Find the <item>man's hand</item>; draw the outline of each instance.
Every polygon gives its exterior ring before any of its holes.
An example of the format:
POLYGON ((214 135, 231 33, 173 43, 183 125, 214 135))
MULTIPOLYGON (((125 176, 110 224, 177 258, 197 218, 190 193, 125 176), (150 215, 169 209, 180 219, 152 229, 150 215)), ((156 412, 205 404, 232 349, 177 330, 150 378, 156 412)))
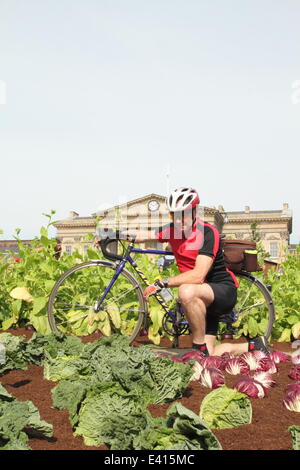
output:
POLYGON ((94 240, 93 244, 96 249, 100 249, 100 241, 101 241, 99 237, 95 237, 94 240))
POLYGON ((147 301, 148 301, 150 296, 156 293, 161 291, 164 287, 164 286, 163 282, 159 279, 156 279, 154 283, 150 285, 144 290, 143 295, 144 299, 147 301))

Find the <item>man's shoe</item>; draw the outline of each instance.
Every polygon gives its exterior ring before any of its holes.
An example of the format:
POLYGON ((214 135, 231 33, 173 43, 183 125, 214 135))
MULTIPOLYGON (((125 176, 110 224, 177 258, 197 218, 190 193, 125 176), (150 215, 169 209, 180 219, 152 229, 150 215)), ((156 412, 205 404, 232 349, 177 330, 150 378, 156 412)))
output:
POLYGON ((266 338, 263 336, 259 336, 261 337, 257 337, 249 339, 248 340, 248 350, 249 352, 257 350, 264 352, 266 354, 270 354, 271 351, 268 348, 268 346, 266 338))
POLYGON ((193 343, 192 345, 192 349, 198 351, 204 356, 209 356, 209 351, 208 353, 207 347, 205 343, 203 344, 197 344, 193 343))

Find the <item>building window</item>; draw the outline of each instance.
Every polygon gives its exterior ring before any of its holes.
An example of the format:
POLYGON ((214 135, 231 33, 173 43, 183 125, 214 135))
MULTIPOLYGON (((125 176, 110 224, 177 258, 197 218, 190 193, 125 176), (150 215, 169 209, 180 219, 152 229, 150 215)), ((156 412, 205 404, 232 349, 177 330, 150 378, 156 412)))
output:
POLYGON ((270 242, 270 257, 273 258, 277 258, 278 256, 278 243, 276 242, 270 242))
POLYGON ((72 246, 68 245, 65 247, 65 250, 68 256, 72 255, 72 246))

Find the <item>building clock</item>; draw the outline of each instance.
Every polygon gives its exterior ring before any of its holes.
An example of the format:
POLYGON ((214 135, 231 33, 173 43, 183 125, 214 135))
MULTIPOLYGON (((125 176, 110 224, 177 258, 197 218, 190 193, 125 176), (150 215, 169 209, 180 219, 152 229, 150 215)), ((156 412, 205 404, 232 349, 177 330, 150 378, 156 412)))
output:
POLYGON ((160 205, 158 201, 154 199, 153 199, 149 201, 148 205, 148 209, 152 212, 157 211, 159 209, 160 205))

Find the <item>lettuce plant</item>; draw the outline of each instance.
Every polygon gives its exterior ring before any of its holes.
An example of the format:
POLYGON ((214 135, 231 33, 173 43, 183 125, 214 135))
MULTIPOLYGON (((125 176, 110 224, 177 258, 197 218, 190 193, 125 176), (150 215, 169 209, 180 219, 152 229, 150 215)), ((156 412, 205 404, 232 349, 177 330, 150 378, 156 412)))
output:
POLYGON ((292 446, 293 450, 300 450, 300 425, 291 425, 293 426, 288 426, 290 427, 286 430, 290 433, 292 440, 292 446))
POLYGON ((25 432, 32 428, 42 436, 52 437, 53 433, 53 426, 45 421, 41 420, 39 411, 31 401, 25 401, 21 402, 17 400, 7 392, 5 388, 0 383, 0 450, 30 450, 28 443, 28 434, 25 432))
POLYGON ((212 429, 219 429, 230 428, 245 424, 250 424, 252 420, 252 406, 249 397, 243 393, 241 393, 225 385, 212 391, 203 398, 200 408, 200 416, 208 425, 212 429))
POLYGON ((145 429, 140 432, 134 439, 133 443, 136 450, 189 450, 222 450, 221 445, 215 436, 202 419, 190 410, 186 408, 179 403, 173 403, 167 411, 167 418, 152 418, 145 429))

